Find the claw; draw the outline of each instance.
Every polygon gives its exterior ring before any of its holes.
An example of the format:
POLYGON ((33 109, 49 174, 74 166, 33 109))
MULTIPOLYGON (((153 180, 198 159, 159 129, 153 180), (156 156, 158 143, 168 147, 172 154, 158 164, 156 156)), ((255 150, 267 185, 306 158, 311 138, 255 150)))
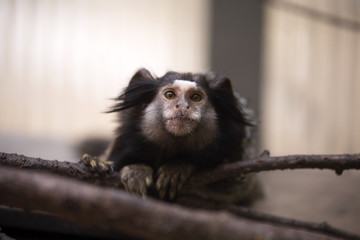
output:
POLYGON ((153 182, 153 172, 152 168, 146 165, 142 164, 134 164, 132 165, 128 165, 122 168, 120 172, 121 178, 121 182, 123 183, 125 190, 131 193, 133 193, 141 195, 143 199, 145 199, 147 195, 147 189, 152 186, 153 182))
MULTIPOLYGON (((160 171, 159 173, 158 171, 158 178, 156 184, 156 188, 158 191, 160 199, 164 199, 166 194, 169 183, 169 180, 171 176, 166 174, 164 171, 160 171)), ((161 169, 162 168, 158 169, 161 170, 161 169)))
POLYGON ((178 183, 176 191, 177 189, 177 192, 180 192, 189 176, 191 175, 191 172, 194 170, 188 170, 191 171, 190 173, 182 174, 180 174, 178 183))
POLYGON ((153 177, 147 176, 145 179, 145 181, 146 187, 150 187, 151 186, 153 181, 152 178, 153 177))
POLYGON ((171 177, 170 181, 169 196, 170 200, 174 200, 177 193, 178 184, 180 184, 178 180, 179 180, 179 176, 180 174, 178 171, 177 173, 173 173, 175 174, 171 177))
POLYGON ((90 162, 89 162, 91 167, 96 168, 97 164, 96 160, 95 159, 91 159, 90 162))
POLYGON ((84 164, 87 165, 88 163, 89 158, 90 158, 88 154, 84 153, 86 154, 83 154, 79 161, 79 162, 84 164))
POLYGON ((156 183, 156 187, 160 199, 164 199, 168 195, 169 200, 174 200, 176 196, 181 190, 184 184, 195 168, 192 164, 181 162, 176 162, 171 164, 166 164, 162 166, 158 169, 157 175, 158 177, 156 183))
POLYGON ((103 162, 99 161, 98 164, 102 169, 106 171, 111 169, 111 165, 110 167, 106 162, 103 162))
POLYGON ((88 154, 82 154, 84 155, 80 158, 79 162, 84 164, 86 166, 90 167, 90 170, 95 172, 102 173, 106 173, 112 171, 113 171, 113 162, 109 161, 103 161, 99 158, 95 156, 92 156, 88 154))

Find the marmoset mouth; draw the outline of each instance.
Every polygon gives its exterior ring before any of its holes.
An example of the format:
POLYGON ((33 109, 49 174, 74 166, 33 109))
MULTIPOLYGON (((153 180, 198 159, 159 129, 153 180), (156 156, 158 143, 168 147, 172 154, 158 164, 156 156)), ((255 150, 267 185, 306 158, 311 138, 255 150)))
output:
POLYGON ((172 120, 185 121, 196 121, 188 117, 184 116, 176 116, 174 117, 166 119, 168 120, 172 120))
POLYGON ((197 121, 187 117, 181 116, 177 116, 175 117, 166 119, 165 124, 168 131, 176 136, 182 136, 187 135, 193 132, 193 131, 196 127, 198 122, 197 121))

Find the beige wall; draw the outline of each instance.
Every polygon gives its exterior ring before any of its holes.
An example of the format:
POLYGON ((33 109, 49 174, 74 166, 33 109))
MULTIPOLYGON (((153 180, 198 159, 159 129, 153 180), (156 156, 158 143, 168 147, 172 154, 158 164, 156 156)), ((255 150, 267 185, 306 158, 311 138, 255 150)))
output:
POLYGON ((140 67, 146 67, 151 71, 159 75, 168 70, 189 71, 208 70, 209 1, 203 0, 185 0, 179 1, 157 0, 126 0, 119 1, 85 0, 59 1, 35 0, 0 0, 0 134, 18 134, 28 136, 73 139, 87 135, 111 135, 113 128, 113 116, 102 114, 112 103, 109 99, 116 96, 126 84, 133 73, 140 67))
POLYGON ((263 147, 270 149, 273 154, 318 153, 351 153, 360 151, 360 1, 356 0, 341 1, 337 0, 271 0, 265 1, 264 62, 262 97, 262 129, 263 147))
MULTIPOLYGON (((137 68, 144 66, 160 76, 167 70, 192 71, 208 70, 210 15, 210 1, 202 0, 167 1, 163 0, 102 1, 98 0, 49 1, 43 0, 0 0, 0 134, 30 136, 74 140, 90 135, 112 135, 114 115, 100 114, 113 103, 108 99, 117 95, 137 68)), ((262 107, 260 114, 262 146, 271 150, 272 154, 360 152, 360 27, 360 2, 356 0, 268 0, 264 2, 263 68, 262 107)))

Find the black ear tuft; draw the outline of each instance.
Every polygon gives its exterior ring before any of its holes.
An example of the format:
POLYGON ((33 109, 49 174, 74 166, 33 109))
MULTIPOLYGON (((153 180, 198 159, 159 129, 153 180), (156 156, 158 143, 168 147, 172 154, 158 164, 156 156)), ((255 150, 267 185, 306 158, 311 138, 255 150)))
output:
POLYGON ((148 70, 144 69, 139 69, 141 70, 137 71, 130 81, 129 85, 123 92, 120 96, 115 99, 117 102, 108 113, 121 111, 127 109, 135 107, 140 107, 149 103, 150 103, 155 96, 159 85, 157 80, 152 76, 148 70))
POLYGON ((138 70, 131 79, 129 85, 135 84, 142 81, 153 80, 155 80, 151 73, 146 69, 144 68, 142 68, 138 70))
POLYGON ((216 89, 221 91, 226 92, 230 94, 234 94, 233 93, 231 82, 228 78, 220 75, 218 76, 217 76, 213 79, 209 81, 210 88, 212 89, 216 89))
POLYGON ((217 112, 221 118, 227 118, 233 121, 238 124, 242 124, 251 125, 245 118, 243 113, 239 102, 234 95, 232 88, 231 81, 227 77, 219 75, 214 77, 214 78, 209 80, 209 84, 212 94, 211 98, 214 106, 217 112))

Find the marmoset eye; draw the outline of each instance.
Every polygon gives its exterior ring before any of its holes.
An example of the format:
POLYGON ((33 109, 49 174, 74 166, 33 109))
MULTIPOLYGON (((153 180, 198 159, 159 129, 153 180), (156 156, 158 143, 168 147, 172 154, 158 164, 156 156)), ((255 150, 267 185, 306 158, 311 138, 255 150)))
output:
POLYGON ((194 94, 189 98, 193 101, 196 102, 200 102, 202 100, 202 96, 199 94, 194 94))
POLYGON ((176 95, 175 94, 173 91, 167 91, 168 92, 165 92, 164 96, 166 97, 164 98, 170 99, 168 100, 174 99, 176 95))

